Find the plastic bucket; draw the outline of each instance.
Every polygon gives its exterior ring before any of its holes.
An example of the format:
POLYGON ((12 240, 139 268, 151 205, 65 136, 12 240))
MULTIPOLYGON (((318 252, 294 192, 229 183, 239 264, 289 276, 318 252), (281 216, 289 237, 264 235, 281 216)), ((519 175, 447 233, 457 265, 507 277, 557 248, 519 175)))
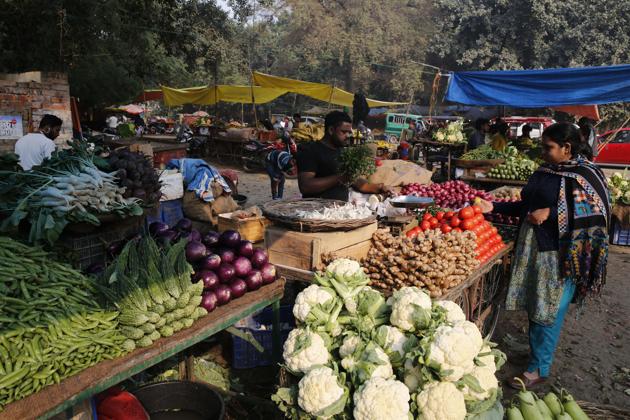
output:
POLYGON ((149 415, 152 420, 223 420, 225 412, 224 401, 218 393, 201 383, 182 381, 167 381, 147 385, 137 389, 134 393, 149 415))

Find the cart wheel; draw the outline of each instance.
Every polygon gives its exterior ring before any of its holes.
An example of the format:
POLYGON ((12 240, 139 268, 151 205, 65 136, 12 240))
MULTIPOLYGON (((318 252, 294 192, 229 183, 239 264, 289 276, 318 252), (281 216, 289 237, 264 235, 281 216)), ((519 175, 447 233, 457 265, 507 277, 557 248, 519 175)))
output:
POLYGON ((483 320, 483 324, 479 326, 481 332, 483 337, 487 337, 488 339, 492 339, 498 323, 499 317, 501 310, 500 304, 491 303, 491 310, 487 317, 483 320))

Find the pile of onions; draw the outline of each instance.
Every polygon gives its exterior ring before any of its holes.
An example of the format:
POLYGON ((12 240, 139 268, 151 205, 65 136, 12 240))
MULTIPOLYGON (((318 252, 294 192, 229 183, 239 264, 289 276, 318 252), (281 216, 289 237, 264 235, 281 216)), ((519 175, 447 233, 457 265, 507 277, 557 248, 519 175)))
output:
POLYGON ((166 224, 162 222, 154 222, 149 225, 149 233, 162 244, 166 245, 177 242, 181 239, 186 239, 192 242, 201 242, 202 238, 201 233, 192 227, 192 221, 183 217, 172 227, 170 227, 166 224))
POLYGON ((469 185, 462 181, 454 180, 439 184, 423 185, 415 183, 409 184, 403 187, 401 191, 401 195, 411 195, 423 197, 430 197, 434 199, 436 205, 440 207, 454 209, 459 209, 473 202, 477 196, 485 200, 492 200, 492 196, 488 192, 474 189, 469 185))
POLYGON ((195 268, 192 281, 204 280, 204 292, 201 305, 209 312, 222 305, 227 303, 276 280, 276 268, 268 262, 268 256, 264 250, 255 248, 250 241, 243 240, 238 232, 228 229, 220 234, 216 232, 209 232, 198 241, 191 239, 186 248, 186 255, 188 260, 195 268))

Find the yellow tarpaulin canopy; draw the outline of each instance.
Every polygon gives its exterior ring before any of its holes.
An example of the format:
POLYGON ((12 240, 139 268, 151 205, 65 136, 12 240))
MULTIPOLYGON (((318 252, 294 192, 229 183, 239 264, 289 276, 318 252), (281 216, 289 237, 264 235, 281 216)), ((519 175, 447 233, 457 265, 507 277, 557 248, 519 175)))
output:
POLYGON ((218 102, 247 103, 252 103, 261 104, 269 102, 288 92, 283 89, 254 86, 224 85, 213 86, 179 89, 172 88, 164 86, 161 87, 165 104, 169 106, 174 106, 186 104, 209 105, 213 105, 218 102))
MULTIPOLYGON (((302 81, 293 79, 270 75, 258 72, 253 72, 253 79, 255 85, 266 87, 284 89, 289 92, 305 95, 322 101, 344 106, 352 107, 353 104, 354 94, 327 84, 302 81)), ((388 102, 371 99, 367 99, 369 107, 387 107, 404 105, 407 103, 401 102, 388 102)))

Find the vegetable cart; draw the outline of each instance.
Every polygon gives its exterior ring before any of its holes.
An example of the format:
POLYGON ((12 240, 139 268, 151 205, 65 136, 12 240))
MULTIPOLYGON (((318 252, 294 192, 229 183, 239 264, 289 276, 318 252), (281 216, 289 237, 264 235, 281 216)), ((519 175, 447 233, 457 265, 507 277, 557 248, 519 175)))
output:
POLYGON ((58 384, 49 386, 23 399, 8 405, 0 413, 0 419, 37 418, 49 418, 119 383, 231 326, 239 320, 269 305, 274 308, 274 355, 279 358, 280 340, 278 324, 279 316, 279 302, 283 295, 285 282, 282 278, 274 282, 218 308, 196 322, 192 326, 166 338, 161 338, 149 347, 138 349, 121 357, 102 362, 69 377, 58 384))
POLYGON ((452 144, 439 142, 428 140, 422 140, 416 145, 422 149, 422 153, 424 157, 425 168, 429 168, 430 153, 436 153, 433 151, 445 152, 447 155, 446 161, 449 181, 451 177, 451 166, 454 155, 458 154, 466 149, 467 144, 460 143, 452 144))

